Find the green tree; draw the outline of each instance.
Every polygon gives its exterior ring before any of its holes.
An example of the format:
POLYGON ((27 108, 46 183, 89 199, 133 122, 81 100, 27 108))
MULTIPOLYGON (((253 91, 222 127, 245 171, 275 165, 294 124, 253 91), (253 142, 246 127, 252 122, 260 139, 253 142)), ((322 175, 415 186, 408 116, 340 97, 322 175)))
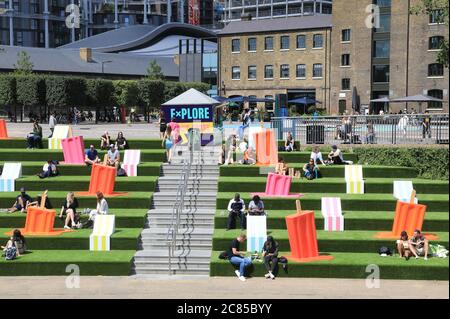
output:
POLYGON ((21 75, 28 75, 32 74, 34 66, 34 65, 31 60, 29 55, 24 51, 20 51, 17 55, 17 64, 14 64, 15 72, 16 74, 21 75))
MULTIPOLYGON (((420 2, 416 5, 411 8, 410 13, 414 15, 428 15, 435 14, 437 22, 444 24, 448 27, 449 23, 449 4, 448 0, 420 0, 420 2)), ((440 50, 437 57, 437 62, 443 64, 447 69, 449 65, 449 38, 445 38, 440 44, 440 50)))
POLYGON ((161 68, 154 59, 153 61, 150 61, 146 72, 146 78, 150 80, 164 80, 164 75, 161 68))

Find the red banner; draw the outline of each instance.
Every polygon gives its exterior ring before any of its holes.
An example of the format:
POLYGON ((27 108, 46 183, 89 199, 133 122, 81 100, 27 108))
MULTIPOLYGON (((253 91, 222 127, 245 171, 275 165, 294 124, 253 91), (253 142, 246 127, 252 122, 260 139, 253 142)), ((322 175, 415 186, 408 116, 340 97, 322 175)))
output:
POLYGON ((199 25, 200 23, 199 4, 199 0, 189 0, 188 9, 189 10, 188 13, 189 18, 188 23, 194 25, 199 25))

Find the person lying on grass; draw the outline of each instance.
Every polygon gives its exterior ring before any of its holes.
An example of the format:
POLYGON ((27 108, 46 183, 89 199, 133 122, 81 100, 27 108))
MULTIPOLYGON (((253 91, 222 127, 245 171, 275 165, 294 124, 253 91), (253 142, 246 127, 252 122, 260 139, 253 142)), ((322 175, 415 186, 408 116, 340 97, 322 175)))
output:
POLYGON ((56 162, 52 160, 48 160, 44 165, 41 173, 37 174, 38 177, 42 179, 49 177, 51 177, 58 176, 59 174, 57 167, 56 162))
POLYGON ((8 209, 8 212, 11 213, 18 211, 23 212, 21 213, 26 213, 26 209, 29 204, 29 203, 33 202, 32 198, 27 194, 24 187, 23 186, 20 190, 21 194, 17 196, 15 201, 12 207, 8 209))
POLYGON ((404 257, 407 261, 413 254, 417 260, 418 256, 415 250, 411 249, 412 246, 409 240, 408 235, 406 231, 402 231, 401 234, 400 238, 397 242, 397 247, 400 258, 404 257))
POLYGON ((6 253, 8 249, 12 249, 15 250, 15 256, 20 256, 20 255, 25 253, 26 249, 26 242, 24 237, 18 229, 13 230, 13 234, 10 238, 5 246, 1 246, 1 247, 5 253, 6 253))
POLYGON ((69 192, 66 197, 66 201, 63 203, 59 217, 60 219, 64 219, 63 218, 64 213, 66 216, 64 229, 70 229, 75 228, 79 225, 80 217, 76 210, 78 207, 78 201, 75 197, 75 196, 73 192, 69 192))

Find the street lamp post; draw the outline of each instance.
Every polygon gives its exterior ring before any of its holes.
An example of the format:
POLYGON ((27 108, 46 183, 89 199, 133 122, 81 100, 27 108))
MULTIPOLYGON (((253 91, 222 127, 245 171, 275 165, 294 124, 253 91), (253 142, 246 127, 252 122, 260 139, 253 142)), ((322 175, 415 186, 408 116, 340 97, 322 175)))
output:
POLYGON ((110 60, 106 61, 101 61, 102 76, 104 73, 104 64, 114 62, 110 60))

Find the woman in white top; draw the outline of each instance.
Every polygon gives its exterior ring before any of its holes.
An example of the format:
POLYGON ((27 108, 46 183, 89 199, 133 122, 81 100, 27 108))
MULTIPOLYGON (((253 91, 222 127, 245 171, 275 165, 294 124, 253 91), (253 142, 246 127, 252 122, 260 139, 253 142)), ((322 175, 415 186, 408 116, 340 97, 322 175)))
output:
POLYGON ((311 159, 313 159, 315 164, 320 165, 320 164, 325 165, 322 155, 318 146, 314 146, 312 152, 310 156, 311 159))
POLYGON ((89 214, 89 219, 93 221, 95 220, 95 216, 99 214, 103 214, 104 215, 108 214, 109 209, 108 204, 102 192, 97 192, 97 204, 96 209, 91 211, 89 214))

